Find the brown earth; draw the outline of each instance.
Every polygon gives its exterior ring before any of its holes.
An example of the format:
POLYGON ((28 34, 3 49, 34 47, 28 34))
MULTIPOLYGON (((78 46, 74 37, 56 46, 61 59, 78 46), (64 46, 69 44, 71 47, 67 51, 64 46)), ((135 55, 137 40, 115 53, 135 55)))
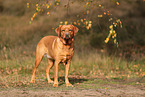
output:
MULTIPOLYGON (((54 88, 51 86, 47 88, 48 87, 34 87, 30 89, 25 87, 19 88, 0 89, 0 97, 107 97, 105 96, 114 97, 145 97, 145 87, 144 83, 140 83, 138 82, 134 85, 117 84, 109 83, 103 85, 99 85, 99 87, 95 88, 91 88, 91 87, 87 88, 85 86, 83 83, 75 84, 74 83, 74 87, 65 87, 65 84, 60 86, 58 87, 60 88, 54 88), (79 87, 83 84, 84 87, 79 87), (104 87, 106 88, 101 88, 104 87)), ((88 85, 92 85, 92 87, 94 86, 94 84, 90 83, 88 83, 88 85)))

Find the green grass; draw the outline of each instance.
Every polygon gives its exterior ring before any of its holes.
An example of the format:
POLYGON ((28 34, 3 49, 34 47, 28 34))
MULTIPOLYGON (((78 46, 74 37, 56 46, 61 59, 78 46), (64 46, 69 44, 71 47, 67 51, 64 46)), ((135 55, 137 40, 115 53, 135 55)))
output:
MULTIPOLYGON (((124 81, 133 78, 138 78, 142 77, 144 73, 145 67, 142 63, 131 61, 132 62, 123 59, 111 56, 111 57, 108 56, 102 53, 95 51, 96 50, 90 52, 86 52, 88 51, 82 52, 78 52, 76 51, 74 56, 72 62, 69 73, 70 79, 70 81, 74 84, 83 82, 82 83, 80 86, 81 87, 90 87, 90 85, 86 84, 89 83, 96 84, 94 83, 102 84, 100 83, 102 82, 97 80, 97 82, 93 81, 89 81, 94 78, 98 78, 124 81)), ((8 87, 26 86, 30 84, 29 81, 30 81, 33 67, 34 67, 35 57, 36 56, 32 55, 27 56, 27 52, 28 53, 27 51, 25 55, 18 55, 21 57, 15 57, 10 59, 0 60, 0 78, 1 82, 0 85, 3 87, 7 86, 8 87)), ((46 84, 47 82, 46 77, 45 70, 48 64, 47 63, 47 58, 44 57, 40 65, 37 69, 36 74, 36 84, 37 82, 39 83, 43 82, 46 84)), ((64 73, 65 73, 63 64, 60 64, 59 67, 59 75, 60 79, 59 80, 60 84, 64 85, 64 73)), ((50 74, 53 79, 54 72, 54 69, 53 67, 50 71, 50 74)), ((92 86, 92 87, 96 88, 98 86, 92 86)), ((103 83, 104 84, 105 84, 104 80, 103 83)))
MULTIPOLYGON (((9 2, 9 0, 3 0, 4 6, 5 11, 0 15, 0 69, 0 85, 2 88, 9 87, 41 87, 39 88, 46 87, 51 87, 52 89, 52 84, 48 84, 46 79, 45 70, 47 66, 47 59, 44 57, 42 61, 36 72, 36 84, 29 84, 31 78, 32 70, 34 66, 35 58, 35 49, 38 42, 43 36, 50 35, 56 35, 54 29, 58 26, 60 21, 65 21, 66 12, 64 8, 59 8, 59 7, 54 10, 57 12, 50 16, 45 16, 41 14, 35 18, 30 26, 29 21, 34 12, 35 6, 32 7, 32 9, 27 9, 25 6, 25 13, 23 13, 23 10, 18 10, 21 11, 17 13, 17 10, 26 5, 26 2, 22 1, 18 2, 24 6, 15 6, 19 4, 13 2, 9 2)), ((70 70, 69 76, 71 81, 76 87, 85 88, 105 88, 100 84, 108 84, 108 81, 103 80, 106 79, 117 81, 122 81, 130 79, 139 78, 143 77, 145 74, 145 59, 144 55, 137 60, 133 60, 129 61, 124 58, 113 56, 109 56, 105 53, 88 48, 90 45, 91 34, 88 34, 94 32, 97 36, 102 31, 107 32, 105 27, 108 25, 104 20, 98 21, 97 12, 96 13, 96 17, 94 14, 94 22, 94 27, 90 31, 80 28, 79 32, 76 36, 75 41, 76 45, 75 54, 73 58, 70 70), (99 31, 100 25, 104 25, 104 29, 103 26, 99 31), (97 78, 103 79, 101 80, 92 80, 97 78), (98 26, 99 23, 99 28, 96 29, 98 26), (99 22, 104 21, 101 23, 99 22)), ((59 75, 60 88, 64 87, 64 65, 60 64, 59 75)), ((71 11, 70 15, 79 13, 81 9, 79 3, 74 3, 73 7, 71 7, 71 11), (76 10, 77 7, 80 10, 76 10)), ((98 40, 100 44, 99 38, 95 39, 91 41, 93 41, 94 45, 98 46, 98 40)), ((50 72, 51 77, 53 78, 54 72, 54 68, 52 68, 50 72)), ((72 18, 78 20, 75 16, 70 17, 70 21, 72 18)), ((51 8, 50 13, 55 11, 51 8)), ((139 56, 134 55, 135 58, 139 56)), ((71 88, 64 88, 67 89, 73 89, 71 88)), ((117 84, 116 82, 113 83, 117 84)), ((105 1, 108 2, 110 1, 105 1)))

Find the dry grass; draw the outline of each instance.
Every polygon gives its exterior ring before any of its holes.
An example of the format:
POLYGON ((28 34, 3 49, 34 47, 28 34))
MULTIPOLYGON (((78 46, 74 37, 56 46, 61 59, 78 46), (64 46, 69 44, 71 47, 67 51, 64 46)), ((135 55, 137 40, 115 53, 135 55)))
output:
MULTIPOLYGON (((4 12, 0 14, 0 87, 9 87, 26 86, 31 84, 29 82, 31 77, 31 73, 34 66, 35 56, 35 48, 38 42, 43 36, 50 35, 56 35, 53 29, 58 26, 60 21, 66 21, 66 9, 63 7, 57 7, 50 10, 51 16, 45 16, 41 14, 35 18, 31 25, 29 23, 30 18, 34 12, 34 10, 24 8, 24 10, 18 10, 25 6, 26 2, 18 0, 20 5, 22 3, 23 6, 17 6, 10 0, 3 0, 4 4, 4 12), (21 12, 17 13, 17 10, 21 12)), ((135 77, 141 77, 145 75, 145 62, 140 60, 136 61, 128 61, 123 58, 111 56, 109 56, 102 52, 90 49, 84 50, 88 47, 89 43, 89 39, 88 34, 83 33, 82 29, 80 29, 82 35, 78 34, 75 41, 76 45, 76 51, 72 63, 70 71, 70 76, 85 76, 91 78, 95 77, 96 78, 107 78, 120 79, 124 80, 135 77)), ((47 65, 47 60, 48 59, 44 58, 39 67, 36 74, 36 81, 46 81, 45 73, 45 69, 47 65)), ((69 21, 73 19, 73 18, 77 19, 76 16, 82 9, 77 1, 71 7, 71 11, 70 15, 73 14, 74 16, 68 18, 69 21)), ((60 65, 59 75, 62 77, 64 76, 64 66, 60 65)), ((102 33, 99 29, 94 29, 85 33, 88 33, 94 31, 94 33, 102 33)), ((105 28, 101 28, 102 31, 107 32, 105 28)), ((53 78, 53 67, 51 73, 53 78)), ((99 17, 94 16, 94 20, 99 17)), ((100 21, 94 21, 96 24, 100 21)), ((96 14, 100 13, 97 10, 96 14)), ((99 20, 104 21, 105 19, 99 20)), ((64 2, 63 6, 66 4, 64 2)), ((96 28, 96 26, 93 27, 96 28)), ((106 22, 105 23, 107 26, 106 22)))
MULTIPOLYGON (((145 66, 144 63, 137 62, 131 61, 133 62, 129 62, 120 58, 116 58, 112 56, 110 57, 107 56, 102 53, 95 51, 87 52, 89 51, 84 51, 82 52, 76 52, 73 58, 72 63, 70 70, 70 77, 73 76, 77 76, 91 78, 98 78, 117 79, 126 80, 132 78, 141 77, 145 76, 144 75, 145 66)), ((32 70, 34 66, 34 63, 35 59, 34 55, 28 55, 27 57, 27 52, 25 52, 25 55, 20 55, 20 57, 19 57, 15 59, 15 58, 3 60, 0 61, 0 78, 1 82, 0 85, 3 87, 9 87, 26 86, 30 84, 29 82, 31 77, 32 70)), ((47 66, 47 59, 45 58, 44 57, 41 63, 36 72, 36 82, 46 81, 45 70, 47 66)), ((60 64, 59 75, 59 77, 64 77, 64 65, 62 64, 60 64)), ((51 77, 53 78, 54 71, 53 67, 50 72, 51 72, 51 77)))

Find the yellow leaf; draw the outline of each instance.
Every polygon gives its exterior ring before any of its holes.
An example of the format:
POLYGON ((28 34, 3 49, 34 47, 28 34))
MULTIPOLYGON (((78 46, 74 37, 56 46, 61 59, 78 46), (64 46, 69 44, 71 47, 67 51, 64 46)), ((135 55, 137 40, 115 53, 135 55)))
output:
POLYGON ((89 14, 89 10, 87 10, 87 14, 89 14))
POLYGON ((86 5, 89 5, 89 2, 87 2, 86 5))
POLYGON ((111 37, 114 39, 114 36, 111 37))
POLYGON ((114 43, 116 43, 116 39, 114 39, 114 43))
POLYGON ((103 15, 98 15, 98 17, 103 17, 103 15))
POLYGON ((119 46, 118 41, 117 43, 117 49, 119 46))
POLYGON ((35 5, 38 7, 38 4, 35 5))
POLYGON ((51 6, 47 5, 47 9, 51 6))
POLYGON ((105 43, 108 43, 109 39, 110 38, 106 38, 105 43))
POLYGON ((78 23, 74 22, 74 26, 75 25, 78 23))
POLYGON ((81 19, 81 22, 83 22, 83 19, 81 19))
POLYGON ((29 8, 29 3, 27 3, 27 8, 29 8))
POLYGON ((61 24, 63 24, 62 20, 60 23, 61 24))
POLYGON ((79 20, 76 21, 79 22, 79 20))
POLYGON ((86 26, 86 29, 89 30, 89 26, 86 26))
POLYGON ((33 21, 33 17, 32 16, 31 21, 33 21))
POLYGON ((47 15, 49 15, 49 12, 47 12, 47 15))
POLYGON ((65 25, 69 24, 68 23, 68 21, 65 21, 65 25))
POLYGON ((86 21, 86 25, 88 25, 88 21, 86 21))
POLYGON ((101 5, 98 6, 101 7, 101 5))
POLYGON ((91 28, 92 24, 89 24, 88 27, 91 28))
POLYGON ((106 12, 104 12, 104 15, 106 15, 106 12))
POLYGON ((110 31, 109 31, 111 35, 113 31, 111 29, 110 31))
POLYGON ((112 21, 114 19, 110 18, 109 21, 112 21))
POLYGON ((92 22, 93 21, 89 21, 90 25, 92 22))
POLYGON ((33 16, 33 19, 36 15, 35 13, 33 16))
POLYGON ((59 5, 59 3, 56 3, 56 5, 59 5))
POLYGON ((80 26, 80 23, 77 24, 80 26))
POLYGON ((113 25, 110 25, 109 28, 112 29, 113 27, 113 25))
POLYGON ((116 2, 117 5, 119 5, 119 2, 116 2))

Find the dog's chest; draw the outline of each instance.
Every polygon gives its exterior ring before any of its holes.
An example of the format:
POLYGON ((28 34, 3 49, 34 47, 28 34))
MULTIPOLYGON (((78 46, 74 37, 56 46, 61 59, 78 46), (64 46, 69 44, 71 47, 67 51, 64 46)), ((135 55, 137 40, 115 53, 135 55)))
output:
POLYGON ((72 48, 62 48, 59 53, 58 56, 61 60, 63 62, 64 62, 72 58, 74 51, 74 49, 72 48))

